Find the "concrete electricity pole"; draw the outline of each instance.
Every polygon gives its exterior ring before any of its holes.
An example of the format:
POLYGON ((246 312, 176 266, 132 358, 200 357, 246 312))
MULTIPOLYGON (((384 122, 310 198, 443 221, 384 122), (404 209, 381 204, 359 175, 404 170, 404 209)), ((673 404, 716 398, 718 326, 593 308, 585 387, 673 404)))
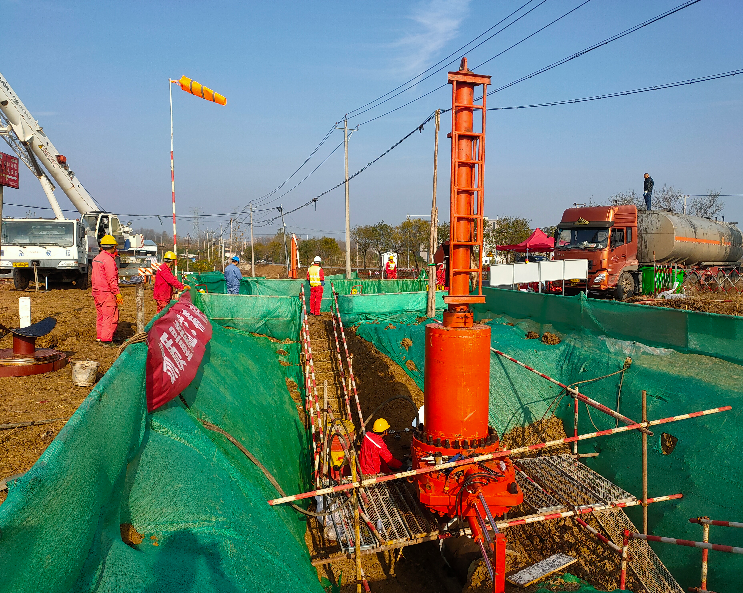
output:
POLYGON ((345 231, 346 253, 346 279, 351 279, 351 262, 350 241, 350 237, 349 186, 348 179, 349 175, 348 170, 348 131, 347 118, 344 116, 344 138, 345 160, 345 231))
POLYGON ((284 244, 285 258, 285 265, 289 265, 289 261, 286 240, 286 226, 284 221, 284 217, 283 204, 276 208, 279 210, 281 216, 282 224, 282 231, 284 244))
POLYGON ((255 277, 255 260, 254 251, 253 228, 253 212, 254 210, 252 204, 250 207, 250 227, 251 249, 251 273, 252 277, 255 277))

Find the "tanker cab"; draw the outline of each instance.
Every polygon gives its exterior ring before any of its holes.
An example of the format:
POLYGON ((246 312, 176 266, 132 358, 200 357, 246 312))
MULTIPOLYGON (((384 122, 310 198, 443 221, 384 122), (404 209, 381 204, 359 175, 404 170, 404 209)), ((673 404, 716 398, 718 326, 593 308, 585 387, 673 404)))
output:
POLYGON ((562 222, 558 228, 556 235, 556 242, 555 259, 588 259, 588 290, 602 290, 606 288, 607 276, 607 263, 609 235, 610 227, 606 224, 594 226, 590 223, 562 222))

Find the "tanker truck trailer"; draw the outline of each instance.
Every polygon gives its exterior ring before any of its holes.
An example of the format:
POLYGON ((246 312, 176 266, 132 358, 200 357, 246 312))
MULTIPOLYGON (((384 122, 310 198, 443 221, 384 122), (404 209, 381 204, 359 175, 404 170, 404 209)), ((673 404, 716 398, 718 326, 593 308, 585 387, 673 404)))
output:
POLYGON ((743 236, 735 224, 715 221, 710 219, 656 210, 640 211, 633 205, 578 207, 565 210, 556 232, 554 259, 588 259, 588 282, 574 283, 578 288, 624 300, 640 292, 642 269, 652 266, 654 270, 659 266, 673 266, 692 273, 692 277, 722 273, 736 275, 740 273, 740 260, 743 255, 743 236))

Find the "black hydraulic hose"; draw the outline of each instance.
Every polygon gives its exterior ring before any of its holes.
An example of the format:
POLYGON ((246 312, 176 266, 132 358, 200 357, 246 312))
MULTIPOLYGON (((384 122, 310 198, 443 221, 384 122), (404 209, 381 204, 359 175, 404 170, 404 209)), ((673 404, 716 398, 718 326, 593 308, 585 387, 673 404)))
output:
MULTIPOLYGON (((257 458, 248 451, 241 443, 225 430, 203 419, 198 419, 206 429, 222 434, 259 468, 283 498, 286 494, 280 485, 268 470, 259 462, 257 458)), ((294 503, 290 503, 290 506, 304 515, 319 518, 323 518, 338 511, 338 506, 333 510, 317 513, 303 509, 294 503)), ((349 496, 346 500, 342 501, 341 506, 346 504, 353 499, 349 496)))

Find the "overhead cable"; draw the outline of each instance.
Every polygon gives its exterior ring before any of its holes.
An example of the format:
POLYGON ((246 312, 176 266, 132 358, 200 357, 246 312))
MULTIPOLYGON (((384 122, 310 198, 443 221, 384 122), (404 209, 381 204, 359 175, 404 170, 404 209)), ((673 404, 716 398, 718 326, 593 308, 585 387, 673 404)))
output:
MULTIPOLYGON (((433 112, 420 124, 378 156, 353 174, 349 176, 347 180, 342 181, 294 209, 282 212, 285 216, 311 205, 316 204, 319 199, 334 190, 345 185, 349 181, 355 178, 377 162, 417 132, 422 132, 425 125, 435 117, 435 112, 433 112)), ((255 226, 265 226, 281 218, 281 214, 272 218, 258 222, 255 226)))
POLYGON ((635 89, 580 98, 542 103, 514 106, 488 108, 488 111, 511 110, 572 104, 618 97, 671 88, 699 83, 737 75, 743 74, 743 68, 735 70, 671 83, 661 84, 635 89))
POLYGON ((520 78, 498 88, 488 91, 488 95, 499 92, 536 76, 584 55, 592 51, 624 37, 645 27, 697 3, 702 0, 690 0, 651 19, 647 20, 584 49, 549 65, 520 78))
MULTIPOLYGON (((352 117, 357 117, 362 114, 371 110, 385 103, 407 91, 410 90, 416 86, 421 82, 433 76, 439 72, 455 64, 459 61, 460 57, 457 58, 444 64, 442 67, 438 68, 432 72, 416 81, 414 85, 408 87, 390 96, 383 100, 376 100, 372 102, 377 104, 362 110, 357 109, 355 115, 352 117)), ((508 24, 498 31, 488 37, 479 43, 471 47, 466 50, 468 52, 473 50, 482 45, 497 35, 516 23, 520 20, 525 17, 532 12, 549 0, 542 0, 541 2, 508 24)), ((516 11, 501 21, 502 22, 523 8, 527 4, 525 4, 516 11)), ((446 87, 446 83, 436 88, 434 91, 446 87)), ((462 55, 458 53, 459 51, 458 49, 456 53, 459 57, 462 55)), ((585 4, 591 0, 586 0, 582 3, 585 4)), ((456 54, 450 54, 447 58, 451 56, 456 54)), ((405 83, 403 86, 407 85, 409 83, 405 83)), ((499 23, 494 26, 496 26, 501 23, 499 23)), ((432 91, 426 94, 430 94, 432 91)), ((378 119, 377 117, 373 119, 378 119)), ((533 35, 537 33, 531 34, 533 35)), ((467 45, 469 45, 470 41, 467 45)), ((400 87, 396 87, 399 89, 400 87)), ((391 93, 387 93, 388 95, 391 93)), ((441 62, 437 63, 440 64, 441 62)))

